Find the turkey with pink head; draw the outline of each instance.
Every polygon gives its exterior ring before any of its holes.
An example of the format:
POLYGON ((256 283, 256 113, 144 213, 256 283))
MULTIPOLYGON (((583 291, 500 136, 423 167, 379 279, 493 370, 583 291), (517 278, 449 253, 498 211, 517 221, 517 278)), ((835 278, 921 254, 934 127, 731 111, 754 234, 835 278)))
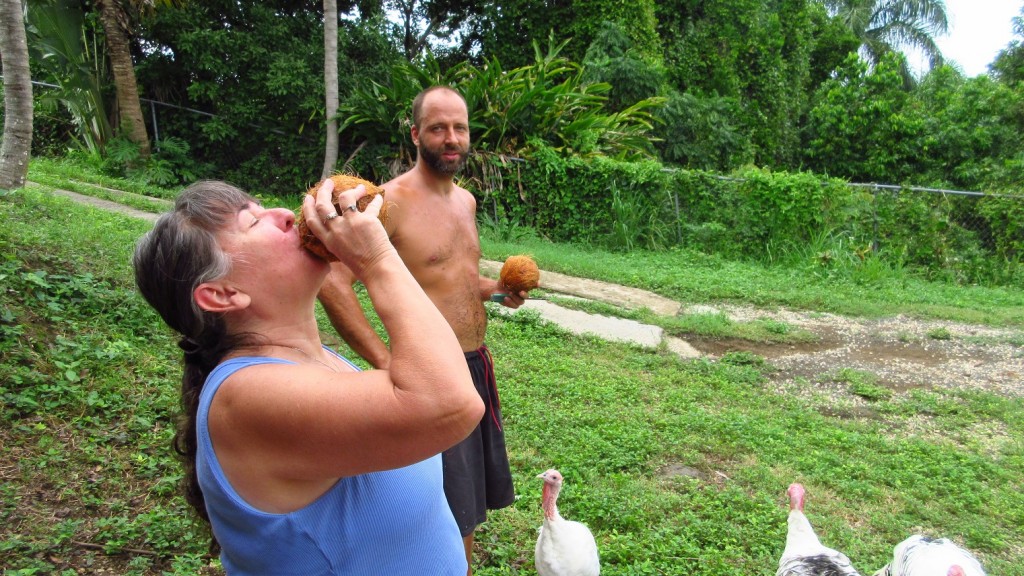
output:
POLYGON ((786 545, 780 560, 776 576, 860 576, 847 556, 841 552, 822 545, 803 511, 804 505, 805 489, 800 483, 794 483, 789 486, 790 509, 786 545))
POLYGON ((595 540, 589 528, 582 523, 565 519, 560 516, 556 505, 558 496, 563 484, 563 477, 556 469, 550 469, 537 476, 544 481, 542 493, 542 505, 544 517, 535 549, 535 565, 539 576, 596 576, 600 574, 600 565, 598 552, 595 540))
POLYGON ((918 534, 909 537, 894 548, 893 560, 882 569, 874 576, 986 576, 980 563, 970 552, 945 538, 931 538, 918 534))

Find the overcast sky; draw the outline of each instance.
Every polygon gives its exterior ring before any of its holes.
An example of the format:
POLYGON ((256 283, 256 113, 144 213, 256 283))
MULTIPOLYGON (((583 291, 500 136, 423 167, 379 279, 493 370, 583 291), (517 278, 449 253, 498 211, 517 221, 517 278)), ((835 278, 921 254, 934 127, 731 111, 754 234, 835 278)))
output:
MULTIPOLYGON (((1020 15, 1024 0, 945 0, 949 25, 949 34, 935 39, 946 60, 958 63, 966 76, 971 77, 988 72, 987 68, 999 52, 1007 46, 1015 37, 1012 31, 1012 18, 1020 15)), ((920 58, 919 69, 927 66, 927 62, 920 58)), ((908 58, 914 66, 914 56, 908 58)))

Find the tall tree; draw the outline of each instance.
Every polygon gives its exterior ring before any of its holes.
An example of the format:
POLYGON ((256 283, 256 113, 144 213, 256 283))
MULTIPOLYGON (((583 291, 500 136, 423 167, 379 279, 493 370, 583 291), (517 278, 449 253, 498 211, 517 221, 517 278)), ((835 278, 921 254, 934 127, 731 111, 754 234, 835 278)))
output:
POLYGON ((478 12, 480 3, 469 0, 384 0, 384 8, 401 19, 400 35, 405 56, 408 61, 414 61, 429 49, 449 51, 441 45, 450 43, 463 35, 464 21, 472 18, 478 12))
POLYGON ((119 0, 100 0, 97 4, 101 21, 106 37, 106 42, 112 73, 114 80, 118 106, 117 111, 120 119, 119 126, 127 130, 127 138, 137 145, 142 159, 150 156, 151 148, 139 98, 138 89, 130 48, 130 42, 128 30, 128 16, 119 0))
MULTIPOLYGON (((860 39, 862 52, 871 65, 877 65, 885 54, 892 52, 900 52, 902 48, 919 49, 929 60, 932 68, 942 64, 944 59, 933 37, 948 32, 948 23, 944 0, 823 0, 830 11, 860 39)), ((913 78, 905 61, 900 71, 906 82, 913 78)))
POLYGON ((805 110, 811 77, 811 62, 816 36, 813 13, 822 9, 810 4, 811 0, 719 0, 712 2, 695 2, 691 0, 663 0, 659 4, 659 31, 665 46, 665 65, 670 86, 681 94, 690 94, 692 98, 676 99, 672 115, 686 123, 697 114, 713 110, 718 114, 737 114, 725 123, 748 135, 738 140, 724 132, 722 143, 732 141, 737 147, 730 151, 720 149, 714 156, 739 160, 748 157, 747 150, 753 151, 753 162, 767 167, 786 167, 794 165, 799 153, 799 127, 805 110))
POLYGON ((4 80, 4 98, 5 114, 2 145, 0 149, 0 189, 13 189, 22 187, 26 181, 32 138, 33 102, 28 50, 22 5, 20 0, 0 0, 0 55, 4 80))
POLYGON ((324 0, 324 65, 326 128, 325 155, 321 178, 325 179, 332 174, 338 157, 339 143, 338 123, 337 114, 339 103, 338 78, 338 13, 337 0, 324 0))
POLYGON ((499 57, 504 68, 510 70, 533 63, 533 55, 526 47, 532 39, 543 41, 551 31, 556 35, 562 31, 562 24, 571 22, 571 0, 502 0, 498 2, 490 1, 482 3, 480 16, 474 20, 465 22, 461 50, 464 55, 477 55, 467 59, 478 65, 493 57, 499 57))
MULTIPOLYGON (((325 109, 323 35, 323 0, 207 0, 187 3, 179 10, 162 9, 140 22, 139 36, 145 38, 148 48, 137 61, 136 72, 145 93, 160 94, 163 101, 215 115, 209 116, 159 108, 161 133, 188 139, 190 160, 202 168, 202 177, 214 176, 269 193, 289 193, 305 189, 322 175, 324 156, 325 109)), ((345 17, 338 20, 338 51, 339 101, 345 103, 351 90, 363 80, 387 75, 389 62, 403 59, 393 41, 381 32, 382 23, 356 22, 345 17)), ((350 170, 369 176, 363 161, 371 155, 366 148, 352 160, 350 170)), ((339 159, 351 156, 353 144, 340 133, 339 159)), ((348 14, 355 5, 349 0, 338 0, 338 14, 348 14)))
POLYGON ((568 41, 562 55, 573 62, 582 62, 588 48, 602 31, 606 22, 611 22, 621 27, 642 60, 660 63, 662 56, 661 38, 657 29, 658 24, 657 13, 661 2, 653 0, 486 0, 478 3, 477 16, 466 21, 462 27, 464 34, 461 52, 469 57, 477 53, 484 59, 498 57, 507 70, 531 64, 533 55, 525 47, 532 41, 544 42, 549 36, 558 41, 568 41))
POLYGON ((645 58, 628 35, 624 26, 615 22, 605 20, 587 50, 583 60, 584 72, 583 78, 585 82, 606 82, 611 86, 606 107, 612 111, 620 111, 645 98, 658 95, 664 84, 666 76, 660 58, 645 58))
POLYGON ((900 63, 906 60, 896 53, 887 53, 877 66, 870 67, 866 61, 851 53, 845 64, 836 71, 836 76, 820 86, 814 97, 815 104, 809 113, 805 136, 803 166, 815 172, 849 179, 856 182, 876 182, 901 183, 919 171, 918 159, 927 152, 916 146, 921 129, 921 119, 908 112, 907 104, 912 93, 905 89, 899 70, 900 63))
POLYGON ((1013 19, 1013 29, 1016 36, 998 55, 990 67, 995 77, 999 80, 1011 86, 1016 86, 1024 82, 1024 7, 1022 7, 1020 15, 1013 19))

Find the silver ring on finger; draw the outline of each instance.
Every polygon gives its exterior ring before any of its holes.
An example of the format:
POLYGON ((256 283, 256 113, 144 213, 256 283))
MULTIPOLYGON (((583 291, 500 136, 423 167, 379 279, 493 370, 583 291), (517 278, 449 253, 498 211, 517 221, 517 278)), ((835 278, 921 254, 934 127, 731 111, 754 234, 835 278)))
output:
POLYGON ((343 215, 348 211, 357 211, 358 209, 356 205, 355 204, 351 204, 343 208, 341 214, 343 215))
POLYGON ((324 216, 322 220, 325 226, 329 224, 329 221, 339 216, 339 213, 337 212, 332 211, 332 212, 324 216))

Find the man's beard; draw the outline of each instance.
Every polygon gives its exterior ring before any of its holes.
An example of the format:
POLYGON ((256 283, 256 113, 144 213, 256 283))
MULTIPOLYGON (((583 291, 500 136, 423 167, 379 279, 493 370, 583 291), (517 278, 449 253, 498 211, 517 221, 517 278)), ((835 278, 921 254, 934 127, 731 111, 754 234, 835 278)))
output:
POLYGON ((453 175, 457 173, 465 163, 468 155, 468 150, 457 147, 442 148, 439 152, 425 146, 419 148, 419 153, 422 159, 431 169, 440 174, 447 175, 453 175), (442 158, 442 154, 446 152, 459 152, 459 158, 453 161, 447 161, 442 158))

